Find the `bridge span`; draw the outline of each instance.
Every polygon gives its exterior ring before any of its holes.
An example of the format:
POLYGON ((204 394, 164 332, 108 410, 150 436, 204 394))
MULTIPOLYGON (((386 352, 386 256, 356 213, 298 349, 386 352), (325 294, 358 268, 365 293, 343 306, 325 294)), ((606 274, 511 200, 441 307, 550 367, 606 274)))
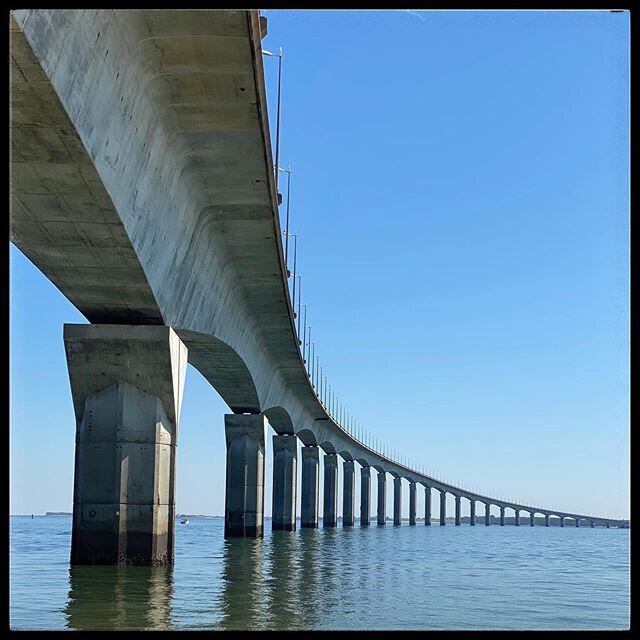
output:
POLYGON ((172 563, 175 519, 175 454, 186 367, 190 361, 219 393, 233 412, 225 416, 227 451, 225 530, 226 536, 262 536, 266 426, 274 428, 273 528, 296 529, 297 442, 302 441, 301 527, 318 527, 319 463, 324 456, 323 526, 336 526, 339 459, 343 460, 342 526, 354 525, 355 462, 361 467, 361 526, 369 525, 371 468, 378 473, 377 523, 386 523, 386 475, 394 477, 394 522, 400 525, 402 478, 409 483, 409 521, 416 524, 417 485, 424 487, 425 524, 431 524, 431 491, 440 492, 440 525, 446 524, 446 493, 455 495, 455 523, 460 524, 460 500, 485 503, 485 524, 490 524, 489 506, 498 506, 502 525, 506 509, 529 513, 532 526, 535 514, 594 525, 626 526, 626 522, 502 501, 442 482, 377 451, 341 425, 328 409, 317 377, 303 357, 288 286, 269 129, 261 44, 267 25, 257 11, 147 10, 15 10, 11 20, 11 240, 79 310, 91 324, 64 326, 64 340, 77 425, 71 563, 172 563))

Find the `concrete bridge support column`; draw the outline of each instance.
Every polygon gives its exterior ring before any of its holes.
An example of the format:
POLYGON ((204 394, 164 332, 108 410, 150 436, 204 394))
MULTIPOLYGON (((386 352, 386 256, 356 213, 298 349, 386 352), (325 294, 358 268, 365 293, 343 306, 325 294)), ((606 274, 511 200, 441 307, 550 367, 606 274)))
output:
POLYGON ((354 526, 355 491, 355 472, 354 461, 344 461, 343 466, 343 526, 354 526))
POLYGON ((336 454, 328 454, 324 456, 324 490, 323 513, 323 527, 337 527, 337 495, 338 473, 338 460, 336 454))
POLYGON ((401 516, 402 494, 402 482, 401 478, 394 478, 394 525, 398 526, 401 525, 401 516))
POLYGON ((125 564, 156 565, 173 564, 175 516, 175 467, 178 424, 187 363, 187 349, 172 329, 165 326, 87 325, 64 324, 64 341, 76 422, 76 439, 71 558, 71 564, 125 564))
POLYGON ((296 531, 296 500, 297 478, 297 437, 293 435, 273 435, 273 471, 272 530, 296 531))
POLYGON ((590 521, 590 528, 594 528, 595 527, 595 523, 594 521, 590 521))
POLYGON ((607 529, 611 528, 610 527, 610 523, 607 522, 605 526, 606 526, 607 529))
POLYGON ((460 511, 461 513, 461 497, 459 496, 455 496, 455 526, 460 526, 461 522, 460 511))
POLYGON ((425 486, 425 525, 427 526, 431 525, 431 486, 425 486))
POLYGON ((318 528, 318 522, 319 482, 319 447, 315 446, 304 446, 302 450, 301 506, 301 528, 318 528))
POLYGON ((416 525, 416 484, 413 482, 409 482, 409 525, 416 525))
POLYGON ((446 491, 440 491, 440 525, 445 527, 446 521, 446 491))
POLYGON ((533 527, 534 527, 535 523, 535 515, 532 511, 530 514, 530 526, 533 527))
POLYGON ((580 520, 576 518, 575 521, 575 526, 577 529, 580 525, 580 520))
POLYGON ((549 515, 545 515, 545 527, 549 527, 549 515))
POLYGON ((564 527, 564 517, 560 517, 560 527, 564 527))
POLYGON ((489 503, 485 503, 485 526, 490 526, 490 505, 489 503))
POLYGON ((377 525, 386 525, 386 473, 383 471, 378 471, 378 484, 377 509, 378 507, 377 516, 377 525))
POLYGON ((475 500, 470 500, 470 526, 475 526, 476 514, 476 505, 475 500))
POLYGON ((504 526, 505 524, 505 509, 504 507, 500 507, 500 526, 504 526))
POLYGON ((370 473, 371 469, 367 466, 361 468, 361 490, 360 513, 360 526, 370 526, 370 473))
POLYGON ((246 415, 226 414, 225 419, 225 430, 227 454, 225 507, 225 537, 263 537, 265 432, 268 422, 264 415, 246 415))
POLYGON ((519 519, 520 515, 519 510, 515 510, 515 526, 519 526, 519 519))

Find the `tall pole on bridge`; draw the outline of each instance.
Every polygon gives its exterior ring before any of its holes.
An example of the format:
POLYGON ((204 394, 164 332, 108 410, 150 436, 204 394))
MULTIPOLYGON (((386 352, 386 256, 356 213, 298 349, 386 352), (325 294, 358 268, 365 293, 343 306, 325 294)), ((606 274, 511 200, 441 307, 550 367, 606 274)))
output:
POLYGON ((290 193, 291 171, 291 167, 289 164, 288 169, 285 169, 278 167, 278 171, 281 171, 287 173, 287 198, 286 213, 285 236, 285 265, 287 272, 287 279, 290 275, 288 267, 288 245, 289 231, 290 209, 290 193))
MULTIPOLYGON (((301 335, 300 327, 301 317, 301 276, 297 276, 298 280, 298 312, 297 316, 298 320, 298 325, 297 329, 298 339, 301 335)), ((294 276, 295 281, 296 276, 294 276)))
MULTIPOLYGON (((308 305, 304 304, 304 312, 303 335, 302 350, 303 362, 307 361, 306 360, 306 332, 307 326, 306 322, 307 316, 307 306, 308 305)), ((300 290, 301 288, 301 281, 300 283, 300 290)), ((300 292, 299 295, 300 298, 300 292)))
POLYGON ((281 87, 282 65, 283 54, 281 46, 278 53, 273 53, 266 50, 262 50, 262 53, 267 56, 278 57, 279 61, 278 66, 278 79, 277 102, 276 140, 275 167, 276 194, 278 190, 278 177, 280 137, 280 123, 281 101, 281 87))
MULTIPOLYGON (((295 314, 296 296, 296 270, 297 248, 297 236, 296 232, 291 234, 294 238, 294 257, 293 280, 293 296, 292 294, 293 302, 293 309, 295 314)), ((299 335, 299 330, 298 333, 299 335)))

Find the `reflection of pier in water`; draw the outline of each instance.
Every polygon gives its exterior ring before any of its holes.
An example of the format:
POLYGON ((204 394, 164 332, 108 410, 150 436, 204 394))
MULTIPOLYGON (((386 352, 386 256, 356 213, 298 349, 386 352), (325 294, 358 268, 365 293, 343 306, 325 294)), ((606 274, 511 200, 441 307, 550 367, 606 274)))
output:
POLYGON ((323 531, 304 529, 299 532, 277 531, 264 541, 241 538, 229 538, 225 540, 222 581, 222 618, 220 627, 224 629, 297 629, 312 628, 319 615, 315 598, 317 591, 320 537, 326 537, 323 531))
POLYGON ((252 629, 261 628, 264 620, 262 584, 262 569, 263 543, 262 539, 237 538, 227 538, 224 543, 222 582, 222 615, 221 628, 226 629, 252 629))
POLYGON ((67 628, 75 630, 159 630, 171 628, 171 601, 173 590, 172 568, 165 566, 144 567, 80 566, 71 566, 69 574, 70 587, 65 613, 67 620, 67 628))

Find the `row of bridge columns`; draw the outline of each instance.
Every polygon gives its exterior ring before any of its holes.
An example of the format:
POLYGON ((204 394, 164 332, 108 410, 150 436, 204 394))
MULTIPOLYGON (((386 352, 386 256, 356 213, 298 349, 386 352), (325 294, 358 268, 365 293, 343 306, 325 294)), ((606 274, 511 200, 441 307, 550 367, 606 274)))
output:
MULTIPOLYGON (((226 535, 262 536, 262 515, 253 509, 256 504, 262 506, 262 498, 256 494, 263 492, 263 482, 253 484, 253 478, 263 477, 258 467, 264 468, 264 433, 266 429, 266 419, 260 416, 230 415, 225 417, 228 456, 227 461, 227 474, 226 535), (255 446, 233 444, 236 439, 243 441, 249 431, 238 423, 256 424, 255 446), (245 478, 245 483, 238 485, 238 478, 245 478)), ((297 439, 296 435, 273 435, 274 463, 272 529, 296 530, 296 473, 297 439)), ((305 445, 302 449, 302 486, 300 523, 302 527, 317 527, 319 520, 318 500, 320 477, 320 447, 305 445)), ((336 527, 338 519, 338 455, 330 453, 324 455, 323 527, 336 527)), ((343 526, 353 526, 355 522, 355 464, 351 459, 343 462, 343 490, 342 513, 343 526)), ((370 523, 370 489, 371 467, 361 467, 361 495, 360 524, 367 527, 370 523)), ((377 524, 386 525, 386 473, 378 471, 377 512, 377 524)), ((401 525, 402 478, 394 477, 393 518, 394 525, 401 525)), ((416 483, 409 482, 409 524, 416 525, 416 483)), ((431 525, 431 487, 425 487, 425 525, 431 525)), ((446 525, 446 491, 437 489, 440 493, 440 525, 446 525)), ((455 495, 455 525, 461 525, 461 495, 455 495)), ((476 525, 476 501, 470 499, 470 526, 476 525)), ((484 503, 484 525, 491 525, 490 503, 484 503)), ((505 525, 505 507, 500 507, 500 526, 505 525)), ((520 526, 520 511, 515 509, 515 526, 520 526)), ((529 512, 529 525, 534 527, 534 513, 529 512)), ((545 526, 549 526, 549 516, 545 515, 545 526)), ((564 526, 564 518, 560 518, 560 526, 564 526)))
MULTIPOLYGON (((173 562, 175 515, 175 468, 178 427, 187 363, 187 348, 174 331, 165 325, 64 325, 64 339, 76 420, 76 439, 71 564, 169 564, 173 562)), ((226 456, 225 536, 263 536, 265 436, 268 424, 265 415, 233 414, 225 415, 226 456)), ((295 530, 296 526, 298 439, 294 434, 273 436, 273 488, 272 525, 274 529, 295 530)), ((320 448, 312 446, 302 447, 301 527, 318 527, 320 448)), ((324 526, 337 526, 338 455, 324 455, 324 526)), ((353 460, 343 462, 343 526, 354 526, 355 469, 353 460)), ((370 467, 361 467, 360 525, 370 525, 370 467)), ((378 473, 378 525, 386 522, 386 472, 378 473)), ((394 480, 394 524, 401 524, 402 484, 400 477, 394 480)), ((409 483, 409 522, 416 524, 416 484, 409 483)), ((431 487, 425 489, 425 525, 431 525, 431 487)), ((446 524, 446 492, 440 491, 440 525, 446 524)), ((456 525, 460 522, 459 495, 456 499, 456 525)), ((471 525, 475 524, 475 501, 471 501, 471 525)), ((485 525, 490 523, 489 506, 485 508, 485 525)), ((504 525, 504 507, 499 522, 504 525)))

